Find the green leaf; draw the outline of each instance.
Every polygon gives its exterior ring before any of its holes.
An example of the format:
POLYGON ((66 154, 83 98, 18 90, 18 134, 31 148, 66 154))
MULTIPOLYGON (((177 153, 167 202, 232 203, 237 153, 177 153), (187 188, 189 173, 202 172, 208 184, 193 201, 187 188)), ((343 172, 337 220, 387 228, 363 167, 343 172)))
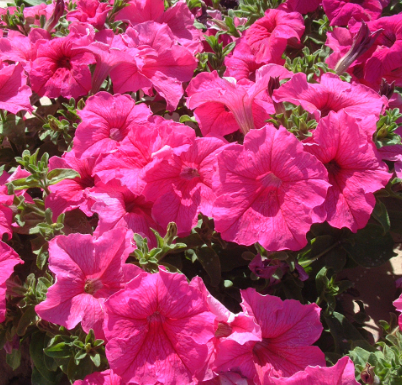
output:
POLYGON ((201 247, 195 251, 198 260, 201 264, 208 275, 211 281, 211 286, 217 287, 221 280, 221 267, 220 260, 218 256, 215 251, 211 248, 205 247, 201 247))
POLYGON ((96 367, 99 367, 101 363, 101 357, 99 353, 97 353, 93 355, 90 355, 90 358, 96 367))
POLYGON ((54 169, 47 174, 47 178, 49 183, 49 185, 53 185, 65 179, 71 179, 80 178, 80 174, 76 171, 71 169, 54 169))
POLYGON ((70 357, 71 353, 71 349, 69 345, 64 342, 61 342, 44 349, 45 354, 49 356, 49 357, 58 358, 66 358, 70 357))
POLYGON ((22 310, 24 310, 24 312, 19 321, 17 327, 16 332, 18 336, 22 336, 25 335, 27 328, 37 320, 37 315, 35 311, 35 306, 31 305, 33 306, 28 306, 22 310))
POLYGON ((13 349, 11 353, 6 355, 6 360, 7 364, 11 367, 13 371, 17 369, 20 365, 21 361, 21 354, 20 350, 13 349))
POLYGON ((384 230, 384 234, 390 230, 391 223, 389 217, 386 206, 385 205, 382 201, 377 198, 377 201, 374 209, 372 214, 375 219, 380 223, 384 230))
POLYGON ((381 265, 397 254, 393 252, 394 242, 389 232, 384 235, 383 227, 375 224, 368 224, 366 227, 360 230, 355 234, 350 235, 343 243, 342 246, 353 260, 360 265, 366 267, 376 267, 381 265))

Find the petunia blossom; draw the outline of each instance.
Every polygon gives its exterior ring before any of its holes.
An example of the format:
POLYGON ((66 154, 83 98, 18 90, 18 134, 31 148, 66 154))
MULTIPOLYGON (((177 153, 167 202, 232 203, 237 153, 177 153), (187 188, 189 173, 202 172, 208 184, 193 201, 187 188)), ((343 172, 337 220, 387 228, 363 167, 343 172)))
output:
POLYGON ((353 18, 358 21, 367 21, 374 20, 380 17, 383 7, 380 0, 362 0, 358 1, 352 0, 322 0, 322 5, 327 16, 330 21, 330 26, 344 26, 348 25, 349 20, 353 18))
POLYGON ((178 155, 167 152, 165 156, 155 161, 146 171, 144 177, 146 184, 144 194, 149 200, 154 202, 152 214, 156 222, 161 224, 165 228, 172 220, 177 224, 178 234, 184 236, 189 234, 198 221, 198 214, 202 213, 207 216, 211 216, 215 195, 212 189, 212 176, 216 162, 216 157, 226 143, 219 138, 196 138, 194 143, 185 151, 178 155))
POLYGON ((74 39, 68 36, 66 37, 61 37, 39 45, 36 59, 32 64, 32 68, 30 72, 30 77, 32 88, 39 96, 46 96, 50 98, 56 98, 60 96, 68 98, 72 97, 76 99, 87 94, 91 89, 91 74, 88 65, 95 62, 92 54, 85 52, 78 52, 74 51, 74 39))
POLYGON ((0 240, 0 323, 5 322, 6 308, 6 282, 13 272, 14 268, 17 264, 23 264, 24 262, 19 257, 17 253, 8 245, 0 240))
POLYGON ((90 329, 94 330, 97 339, 105 339, 102 327, 104 316, 104 303, 107 298, 124 287, 127 281, 144 272, 133 264, 124 264, 128 256, 134 249, 132 242, 132 232, 122 228, 103 233, 99 238, 95 239, 90 235, 77 233, 66 236, 58 236, 52 239, 49 244, 49 268, 56 276, 56 283, 48 289, 46 300, 36 306, 35 311, 44 320, 72 329, 80 322, 84 331, 88 333, 90 329))
POLYGON ((366 225, 374 208, 376 201, 373 193, 386 185, 391 176, 385 163, 381 162, 381 157, 376 149, 374 144, 365 131, 361 130, 356 120, 343 111, 337 113, 331 112, 328 116, 322 119, 317 127, 313 132, 312 138, 308 140, 305 149, 319 159, 327 168, 331 185, 325 202, 316 212, 326 211, 327 221, 331 226, 339 228, 346 227, 355 232, 366 225))
POLYGON ((304 370, 298 372, 292 376, 287 378, 267 378, 265 384, 266 385, 359 385, 355 378, 355 369, 353 361, 348 357, 343 357, 332 367, 309 366, 304 370))
POLYGON ((112 8, 108 3, 102 3, 97 0, 79 0, 77 3, 77 8, 74 10, 67 13, 66 19, 70 21, 78 20, 76 21, 86 22, 94 26, 95 28, 100 29, 104 28, 105 21, 109 12, 112 8))
POLYGON ((78 112, 82 122, 78 125, 74 139, 74 150, 78 157, 96 157, 102 153, 106 153, 118 147, 120 143, 134 127, 144 125, 148 122, 148 117, 151 116, 151 111, 144 103, 137 105, 133 99, 128 95, 122 95, 118 94, 112 95, 110 93, 102 91, 87 99, 84 109, 78 112))
POLYGON ((210 353, 208 344, 214 335, 214 324, 215 316, 208 309, 205 297, 198 287, 199 283, 187 282, 185 275, 167 272, 160 268, 159 272, 155 274, 139 275, 128 284, 125 289, 110 297, 106 304, 107 318, 105 324, 105 334, 109 341, 106 346, 106 354, 112 370, 122 377, 123 383, 140 384, 152 384, 161 383, 165 385, 184 384, 194 385, 204 379, 205 367, 210 353))
MULTIPOLYGON (((402 312, 402 294, 398 299, 393 302, 393 304, 398 312, 402 312)), ((402 330, 402 314, 400 314, 398 318, 398 322, 400 330, 402 330)))
POLYGON ((275 251, 287 249, 298 250, 307 245, 306 235, 312 223, 311 211, 324 202, 329 185, 327 181, 327 172, 321 163, 304 151, 302 144, 282 126, 278 131, 273 125, 268 124, 261 129, 251 131, 245 136, 244 145, 230 144, 218 156, 218 167, 212 183, 217 197, 212 214, 215 221, 216 230, 221 233, 223 239, 245 245, 250 245, 258 241, 266 250, 275 251))
POLYGON ((287 0, 287 1, 279 5, 278 9, 284 10, 288 12, 298 12, 304 15, 305 14, 315 11, 322 3, 322 0, 287 0))
POLYGON ((265 63, 273 63, 282 64, 283 60, 281 57, 289 41, 293 42, 300 43, 300 39, 304 32, 304 28, 303 18, 299 12, 287 12, 276 9, 268 9, 263 18, 257 20, 245 33, 245 39, 256 59, 256 62, 265 63))
POLYGON ((330 111, 337 111, 344 109, 349 115, 361 120, 371 116, 377 120, 387 102, 387 99, 378 95, 375 91, 363 85, 344 82, 336 75, 330 73, 322 74, 319 84, 314 84, 308 83, 305 73, 299 73, 293 76, 291 80, 283 85, 273 93, 273 100, 276 102, 289 102, 297 105, 301 105, 305 110, 313 114, 317 120, 328 115, 330 111))
POLYGON ((247 342, 242 345, 233 340, 225 339, 218 344, 215 365, 215 371, 220 372, 232 371, 239 372, 259 385, 268 383, 269 377, 288 377, 304 369, 310 365, 316 365, 325 366, 325 354, 317 347, 311 346, 320 336, 323 328, 320 322, 320 309, 316 304, 304 305, 295 300, 287 300, 283 301, 277 297, 268 295, 264 296, 257 293, 254 289, 241 290, 242 300, 241 306, 246 314, 254 317, 255 321, 261 328, 262 337, 260 341, 253 341, 247 342))
POLYGON ((293 74, 281 66, 274 64, 269 64, 260 68, 256 72, 255 84, 244 79, 238 83, 229 78, 225 79, 220 78, 216 71, 210 73, 204 72, 197 75, 190 83, 186 90, 188 95, 187 106, 191 109, 195 109, 194 114, 200 125, 200 129, 204 136, 213 136, 222 137, 240 129, 245 134, 255 128, 260 128, 265 125, 266 120, 270 118, 269 114, 276 112, 272 102, 267 92, 267 86, 271 77, 290 78, 293 74))
POLYGON ((24 71, 23 66, 20 64, 12 65, 14 64, 7 65, 0 60, 0 109, 8 111, 14 114, 22 110, 29 111, 29 112, 33 110, 29 99, 32 94, 31 88, 27 84, 27 76, 24 71))

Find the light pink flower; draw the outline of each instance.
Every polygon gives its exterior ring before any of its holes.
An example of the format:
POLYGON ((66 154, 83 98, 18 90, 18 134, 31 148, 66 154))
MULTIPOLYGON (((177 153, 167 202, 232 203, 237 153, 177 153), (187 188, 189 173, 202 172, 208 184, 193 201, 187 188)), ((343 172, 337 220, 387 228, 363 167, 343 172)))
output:
POLYGON ((298 73, 292 77, 290 81, 283 85, 273 93, 273 100, 277 102, 289 102, 296 105, 300 105, 307 111, 314 114, 316 121, 328 115, 331 110, 337 112, 343 108, 349 115, 361 120, 371 116, 377 120, 380 114, 387 103, 387 99, 378 95, 375 91, 363 85, 344 82, 336 75, 329 73, 323 74, 319 84, 308 83, 304 73, 298 73))
POLYGON ((363 0, 359 1, 349 0, 322 0, 322 4, 325 12, 328 18, 331 21, 330 26, 345 26, 348 24, 349 20, 353 18, 358 21, 367 21, 374 20, 380 17, 383 7, 380 0, 363 0))
POLYGON ((250 245, 258 241, 266 250, 275 251, 286 249, 298 250, 306 245, 306 234, 313 222, 311 215, 313 209, 324 202, 329 185, 327 181, 327 173, 323 165, 304 151, 301 143, 283 127, 278 130, 268 123, 263 129, 250 131, 245 137, 244 145, 232 144, 225 148, 218 156, 218 169, 214 177, 213 185, 217 198, 213 212, 216 230, 221 233, 223 239, 245 245, 250 245))
POLYGON ((6 65, 0 59, 0 109, 6 110, 14 114, 22 110, 28 111, 32 111, 33 109, 30 102, 30 97, 32 94, 30 87, 26 85, 27 77, 21 64, 13 65, 14 64, 6 65))
POLYGON ((17 253, 9 246, 5 242, 0 241, 0 323, 5 322, 6 308, 6 282, 13 272, 14 268, 17 264, 23 264, 24 262, 19 257, 17 253))
POLYGON ((344 111, 336 113, 332 112, 326 117, 322 119, 317 127, 313 132, 312 138, 308 140, 305 150, 316 156, 327 168, 331 185, 325 203, 315 212, 326 212, 328 223, 332 226, 338 228, 346 227, 355 232, 366 225, 374 208, 376 201, 373 193, 386 185, 392 175, 388 171, 387 166, 382 162, 373 142, 364 131, 360 129, 356 120, 344 111))
POLYGON ((197 75, 190 83, 186 90, 189 97, 187 100, 187 106, 191 109, 195 109, 194 113, 196 118, 199 122, 201 131, 204 136, 215 136, 222 137, 240 129, 244 134, 255 128, 260 128, 265 125, 266 120, 270 118, 269 113, 274 113, 275 109, 267 92, 267 85, 271 77, 278 77, 281 79, 292 77, 291 73, 283 67, 275 64, 270 64, 260 68, 256 72, 256 82, 254 83, 244 79, 238 83, 230 79, 224 79, 220 78, 216 71, 210 73, 204 72, 197 75))
POLYGON ((57 38, 46 43, 38 45, 37 59, 32 63, 32 68, 30 73, 30 77, 32 88, 39 96, 46 96, 50 98, 56 98, 60 96, 68 98, 72 97, 76 99, 81 96, 87 95, 91 88, 91 74, 88 65, 95 62, 93 56, 87 52, 75 52, 73 49, 75 40, 71 37, 65 37, 61 38, 57 38))
POLYGON ((218 138, 196 138, 194 143, 184 152, 178 155, 169 152, 162 158, 155 161, 146 171, 144 177, 146 184, 144 192, 145 197, 154 203, 152 210, 152 214, 156 222, 164 228, 173 220, 177 225, 179 236, 186 236, 197 223, 199 212, 211 217, 215 195, 212 189, 212 176, 216 162, 216 157, 226 143, 218 138))
MULTIPOLYGON (((78 157, 95 157, 102 153, 104 154, 118 147, 121 142, 131 130, 138 126, 143 126, 148 122, 148 117, 151 116, 151 110, 144 104, 136 105, 134 100, 128 95, 122 95, 118 94, 112 95, 107 92, 100 92, 95 95, 90 97, 86 102, 84 109, 78 112, 82 122, 78 125, 74 139, 74 149, 78 157)), ((139 127, 136 129, 141 130, 139 127)))
POLYGON ((86 376, 84 380, 79 380, 75 381, 73 385, 123 385, 120 377, 111 370, 110 369, 102 372, 96 372, 86 376))
POLYGON ((184 275, 176 273, 168 273, 161 268, 157 274, 139 275, 128 284, 125 289, 111 297, 105 304, 107 312, 107 318, 105 324, 105 334, 109 340, 106 346, 106 354, 112 370, 122 377, 123 383, 144 384, 151 384, 160 383, 165 385, 182 384, 192 385, 203 379, 206 365, 209 355, 208 343, 214 336, 214 321, 215 317, 208 309, 205 297, 198 287, 199 283, 188 282, 184 275))
POLYGON ((95 28, 100 29, 104 28, 104 26, 108 12, 113 8, 107 3, 100 3, 99 0, 79 0, 77 3, 77 8, 74 10, 67 13, 66 19, 70 21, 74 21, 75 20, 88 23, 94 26, 95 28))
POLYGON ((72 329, 80 322, 84 331, 94 330, 96 338, 104 339, 102 325, 104 317, 104 303, 107 298, 124 287, 128 281, 143 271, 134 265, 124 263, 128 256, 134 249, 132 242, 132 232, 125 229, 121 228, 103 233, 97 240, 90 235, 77 233, 66 236, 58 236, 52 239, 49 244, 49 268, 56 276, 56 283, 48 289, 46 300, 35 307, 35 311, 44 320, 72 329))
POLYGON ((260 341, 250 341, 241 345, 233 340, 225 339, 218 344, 215 365, 217 372, 233 371, 239 372, 244 376, 254 381, 255 384, 266 384, 269 377, 288 377, 311 365, 318 365, 325 366, 325 354, 317 347, 311 346, 320 336, 323 329, 320 320, 320 309, 316 304, 304 305, 295 300, 287 300, 283 301, 277 297, 268 295, 264 296, 257 293, 254 289, 250 288, 241 292, 243 300, 241 306, 246 314, 254 317, 255 321, 261 328, 262 337, 260 341))
POLYGON ((288 42, 296 43, 300 43, 300 38, 303 34, 305 29, 302 16, 297 12, 288 13, 284 11, 276 9, 268 9, 265 13, 264 17, 256 21, 245 33, 245 39, 256 59, 256 62, 263 63, 273 63, 282 64, 283 60, 281 57, 286 48, 288 42))
POLYGON ((264 385, 340 385, 359 385, 355 378, 355 368, 352 360, 348 357, 343 357, 332 367, 309 366, 303 371, 301 371, 288 378, 268 378, 264 385))

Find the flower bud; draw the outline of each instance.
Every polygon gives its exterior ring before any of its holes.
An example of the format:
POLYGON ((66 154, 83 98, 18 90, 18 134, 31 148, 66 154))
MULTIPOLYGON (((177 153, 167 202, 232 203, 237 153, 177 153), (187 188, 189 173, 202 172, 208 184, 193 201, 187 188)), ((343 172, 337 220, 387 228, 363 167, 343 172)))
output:
POLYGON ((356 59, 367 51, 374 43, 377 38, 384 29, 380 29, 371 33, 366 23, 363 21, 360 28, 358 32, 355 36, 351 47, 344 57, 339 60, 335 68, 335 72, 340 75, 346 71, 349 67, 356 59))
POLYGON ((63 14, 65 9, 64 0, 57 0, 52 16, 49 18, 44 26, 44 29, 49 32, 51 32, 58 22, 60 18, 63 14))

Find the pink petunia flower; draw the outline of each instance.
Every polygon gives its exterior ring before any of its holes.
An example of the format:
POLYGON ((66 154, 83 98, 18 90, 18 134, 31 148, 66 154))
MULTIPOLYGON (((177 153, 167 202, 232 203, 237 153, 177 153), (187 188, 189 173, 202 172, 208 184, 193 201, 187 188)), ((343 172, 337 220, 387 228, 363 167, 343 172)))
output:
POLYGON ((95 180, 92 174, 97 161, 97 157, 87 157, 83 159, 79 159, 76 155, 75 150, 65 153, 61 158, 57 157, 52 157, 49 161, 49 171, 57 168, 62 169, 72 169, 78 172, 80 176, 74 179, 65 179, 56 184, 49 187, 51 194, 47 196, 45 202, 46 208, 50 208, 53 213, 53 218, 56 222, 58 216, 62 213, 78 208, 88 216, 92 216, 91 208, 93 203, 90 197, 90 192, 94 190, 95 184, 95 180))
POLYGON ((121 142, 134 127, 143 126, 148 122, 148 117, 151 116, 151 110, 144 104, 136 105, 134 100, 128 95, 122 95, 118 94, 112 95, 107 92, 100 92, 87 99, 84 109, 78 112, 82 122, 78 125, 74 139, 73 147, 78 157, 94 157, 111 151, 118 147, 121 142))
POLYGON ((348 25, 349 20, 353 18, 358 21, 367 21, 374 20, 380 17, 383 7, 380 0, 363 0, 359 1, 349 0, 322 0, 322 4, 325 12, 328 17, 331 26, 344 26, 348 25))
MULTIPOLYGON (((398 299, 393 302, 393 304, 398 312, 402 312, 402 294, 398 299)), ((400 330, 402 330, 402 314, 400 314, 398 318, 398 322, 400 330)))
POLYGON ((321 118, 327 116, 330 111, 338 111, 342 109, 350 115, 360 120, 365 119, 371 115, 376 121, 387 103, 387 99, 378 95, 375 91, 363 85, 344 82, 336 75, 329 73, 323 74, 319 84, 314 84, 308 83, 304 73, 298 73, 292 77, 290 81, 283 85, 273 93, 273 100, 276 102, 289 102, 296 105, 300 105, 307 111, 313 114, 317 121, 321 118))
POLYGON ((52 40, 38 46, 37 58, 32 64, 32 68, 30 73, 30 77, 32 88, 39 96, 46 96, 50 98, 56 98, 60 96, 68 98, 72 97, 76 99, 87 94, 91 89, 91 74, 88 65, 95 62, 92 54, 85 52, 78 52, 74 51, 74 39, 71 37, 65 37, 52 40))
POLYGON ((128 284, 125 289, 114 295, 105 303, 107 314, 105 325, 105 334, 109 341, 106 346, 106 354, 111 368, 116 373, 121 376, 124 383, 141 384, 152 384, 161 383, 165 385, 184 384, 194 385, 203 379, 209 354, 208 342, 214 337, 214 323, 215 317, 208 309, 205 297, 198 287, 199 283, 188 282, 184 275, 176 273, 169 273, 160 268, 157 274, 139 275, 128 284))
POLYGON ((0 241, 0 323, 5 322, 6 308, 6 282, 13 272, 14 268, 17 264, 23 264, 24 262, 19 257, 17 253, 9 246, 5 242, 0 241))
POLYGON ((14 114, 22 110, 31 112, 33 109, 30 102, 30 97, 32 94, 30 87, 26 84, 27 80, 27 76, 24 71, 23 66, 20 64, 12 65, 14 64, 6 65, 0 59, 0 109, 8 111, 14 114))
POLYGON ((128 6, 124 8, 116 15, 115 20, 121 20, 126 21, 133 26, 149 21, 154 21, 160 24, 166 24, 174 35, 175 40, 183 46, 189 49, 194 55, 202 51, 201 36, 201 31, 194 27, 194 18, 185 1, 178 1, 171 7, 164 11, 164 0, 132 0, 128 2, 128 6))
POLYGON ((274 113, 275 109, 267 92, 267 86, 271 77, 289 78, 293 75, 281 65, 269 64, 260 68, 256 72, 256 82, 253 83, 244 79, 238 83, 235 82, 231 79, 224 79, 220 78, 216 71, 209 73, 204 72, 197 75, 190 83, 186 90, 189 97, 187 100, 187 106, 191 109, 195 109, 194 114, 200 125, 200 129, 204 136, 213 136, 222 137, 239 129, 245 134, 255 128, 260 128, 265 125, 266 120, 270 118, 269 113, 274 113))
POLYGON ((127 60, 113 68, 110 73, 115 92, 137 91, 141 89, 148 94, 150 94, 149 90, 154 87, 158 94, 166 100, 168 110, 174 110, 177 106, 184 92, 182 84, 184 82, 190 81, 197 66, 197 63, 192 53, 186 48, 174 42, 174 36, 167 25, 149 21, 128 29, 122 39, 127 45, 126 50, 127 60))
POLYGON ((306 245, 306 235, 312 223, 311 211, 324 202, 329 185, 327 181, 327 173, 323 165, 303 150, 303 145, 283 127, 278 130, 268 123, 263 129, 250 131, 245 137, 244 145, 232 144, 226 147, 218 156, 218 168, 213 181, 214 190, 217 196, 212 214, 215 221, 216 230, 221 233, 223 239, 245 245, 250 245, 258 241, 266 250, 275 251, 287 249, 298 250, 306 245))
POLYGON ((73 385, 123 385, 120 377, 111 370, 110 369, 102 372, 96 372, 86 376, 84 380, 79 380, 75 381, 73 385))
POLYGON ((306 14, 312 12, 313 12, 321 5, 322 1, 323 0, 287 0, 287 1, 279 5, 278 9, 283 10, 289 12, 298 12, 302 14, 306 14))
POLYGON ((355 378, 355 368, 352 360, 348 357, 343 357, 332 367, 309 366, 304 370, 299 372, 288 378, 268 378, 265 384, 268 385, 341 385, 359 385, 355 378))
POLYGON ((104 28, 104 26, 108 13, 112 8, 108 3, 102 3, 97 0, 79 0, 77 3, 77 8, 74 10, 67 13, 66 19, 70 21, 74 21, 75 20, 88 23, 90 24, 98 30, 104 28))
POLYGON ((346 227, 355 232, 366 225, 374 208, 376 201, 373 193, 386 185, 392 175, 388 171, 388 167, 384 164, 371 139, 367 136, 366 132, 360 129, 356 120, 344 111, 336 113, 332 112, 326 117, 322 119, 317 127, 313 132, 312 138, 308 140, 305 150, 316 156, 327 168, 331 185, 325 203, 315 212, 326 212, 328 223, 332 226, 338 228, 346 227))
POLYGON ((316 304, 304 305, 295 300, 287 300, 283 301, 277 297, 268 295, 264 296, 257 293, 254 289, 241 290, 242 300, 241 306, 246 314, 254 317, 255 321, 261 328, 262 337, 260 341, 250 341, 241 345, 235 341, 228 339, 223 340, 218 344, 215 365, 216 372, 235 371, 252 380, 256 385, 269 383, 269 377, 288 377, 304 369, 310 365, 316 365, 325 366, 325 354, 317 347, 311 346, 320 336, 323 329, 320 320, 320 309, 316 304))
POLYGON ((225 142, 217 138, 196 138, 194 143, 184 152, 179 155, 167 152, 164 157, 155 161, 146 171, 144 177, 146 184, 144 192, 145 197, 154 203, 152 210, 152 214, 156 222, 164 228, 173 220, 177 225, 179 236, 186 236, 197 223, 199 212, 211 217, 215 195, 212 189, 212 176, 216 162, 216 156, 224 148, 225 142))
POLYGON ((274 63, 281 64, 284 62, 281 57, 286 48, 288 42, 292 42, 300 43, 300 38, 303 34, 305 29, 302 15, 297 12, 292 12, 288 13, 284 11, 276 9, 268 9, 265 13, 264 17, 256 21, 245 33, 245 39, 255 57, 257 63, 274 63))
POLYGON ((132 232, 125 229, 120 228, 103 233, 97 240, 90 235, 77 233, 66 236, 58 236, 52 239, 49 244, 49 268, 56 276, 56 283, 48 289, 46 300, 35 307, 35 311, 44 320, 72 329, 80 322, 85 333, 93 329, 97 339, 104 339, 102 325, 104 317, 104 303, 107 298, 124 287, 127 281, 144 272, 133 264, 124 264, 128 256, 134 249, 132 242, 132 232))

